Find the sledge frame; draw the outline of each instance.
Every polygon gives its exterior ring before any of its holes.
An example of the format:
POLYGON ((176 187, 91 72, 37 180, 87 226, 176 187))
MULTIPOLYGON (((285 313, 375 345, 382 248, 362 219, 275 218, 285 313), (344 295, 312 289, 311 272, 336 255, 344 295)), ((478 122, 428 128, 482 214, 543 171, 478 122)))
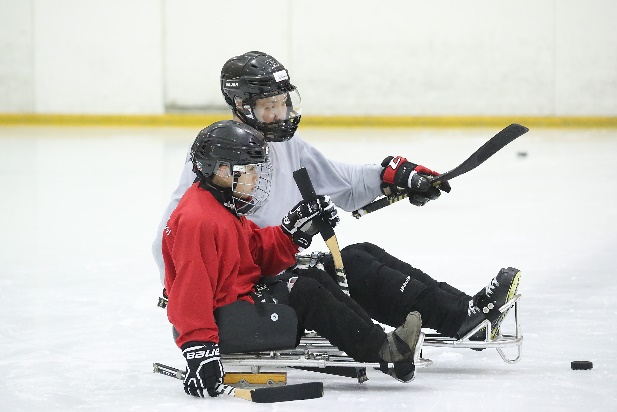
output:
MULTIPOLYGON (((238 367, 248 369, 255 374, 260 374, 263 368, 294 368, 356 378, 360 384, 368 380, 366 368, 379 369, 380 365, 376 363, 357 362, 329 342, 329 341, 310 331, 301 339, 300 343, 296 348, 263 352, 228 354, 221 354, 223 364, 227 367, 238 367)), ((493 328, 489 320, 485 320, 461 339, 452 338, 437 334, 430 334, 422 333, 414 355, 415 368, 431 366, 433 361, 422 357, 422 347, 445 347, 455 349, 472 349, 477 350, 496 349, 503 361, 509 364, 517 363, 521 359, 523 338, 520 327, 518 305, 522 295, 518 294, 499 309, 501 313, 513 309, 506 316, 514 315, 515 330, 513 334, 500 334, 493 340, 489 339, 493 328), (485 338, 482 342, 468 339, 485 326, 485 338), (508 356, 503 350, 507 348, 516 348, 516 353, 515 357, 508 356)))
MULTIPOLYGON (((357 379, 359 384, 368 380, 366 368, 380 369, 380 363, 358 362, 333 345, 326 339, 310 331, 301 340, 299 345, 295 349, 278 350, 266 352, 227 354, 221 354, 221 360, 224 366, 249 368, 253 374, 260 374, 263 368, 293 368, 353 378, 357 379)), ((430 366, 432 361, 421 357, 422 342, 425 334, 421 332, 414 356, 414 363, 416 367, 430 366)))
POLYGON ((496 349, 503 361, 509 364, 517 363, 522 358, 522 350, 523 338, 519 321, 519 317, 518 304, 522 295, 517 294, 508 302, 498 309, 502 314, 512 307, 514 318, 514 334, 499 334, 495 339, 491 340, 492 326, 490 321, 486 320, 473 329, 462 338, 458 339, 447 337, 437 334, 427 334, 423 346, 458 348, 465 348, 477 350, 482 350, 492 348, 496 349), (486 326, 485 333, 485 337, 483 341, 473 341, 468 339, 482 328, 486 326), (515 347, 517 352, 515 357, 509 357, 502 349, 515 347))
MULTIPOLYGON (((311 330, 302 337, 298 346, 290 349, 235 353, 221 353, 222 363, 228 371, 239 371, 256 375, 268 373, 261 368, 292 368, 354 378, 360 383, 367 381, 367 368, 379 370, 382 365, 376 363, 358 362, 311 330)), ((512 309, 505 317, 514 316, 514 334, 500 334, 491 341, 492 325, 489 320, 485 320, 460 339, 423 331, 420 336, 414 355, 414 363, 417 368, 427 367, 433 364, 432 360, 422 357, 422 348, 427 347, 444 347, 454 349, 470 349, 475 350, 496 349, 503 361, 509 364, 517 363, 521 359, 523 338, 520 327, 518 305, 522 295, 518 294, 498 310, 502 313, 512 309), (471 336, 485 327, 484 341, 470 340, 471 336), (503 351, 507 348, 516 348, 516 355, 512 358, 503 351)), ((321 262, 322 253, 316 252, 309 255, 297 255, 297 267, 316 267, 323 269, 321 262)), ((259 379, 254 380, 247 378, 242 383, 253 386, 259 379)), ((268 383, 269 387, 275 383, 268 383)))

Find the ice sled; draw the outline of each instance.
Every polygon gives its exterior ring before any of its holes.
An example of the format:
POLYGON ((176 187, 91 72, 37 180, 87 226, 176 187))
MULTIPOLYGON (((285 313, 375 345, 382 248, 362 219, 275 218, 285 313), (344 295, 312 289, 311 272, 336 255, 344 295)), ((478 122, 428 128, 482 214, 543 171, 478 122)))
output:
MULTIPOLYGON (((395 364, 358 362, 313 331, 299 331, 295 311, 289 306, 271 303, 252 304, 245 301, 238 301, 217 309, 214 314, 219 330, 219 345, 223 364, 226 372, 225 383, 242 386, 286 384, 286 369, 299 369, 353 378, 362 383, 368 380, 367 370, 376 370, 393 375, 395 364)), ((503 361, 510 364, 516 363, 521 359, 523 338, 520 327, 518 305, 522 295, 518 294, 498 309, 502 313, 507 312, 508 325, 514 330, 504 333, 504 322, 500 324, 499 334, 491 340, 493 326, 489 320, 484 321, 462 338, 457 339, 422 330, 410 368, 412 377, 416 367, 426 367, 432 364, 431 360, 423 357, 423 348, 440 347, 477 350, 496 349, 503 361), (484 340, 472 340, 471 337, 484 328, 484 340)), ((298 255, 296 268, 316 267, 323 269, 321 262, 322 253, 316 252, 310 255, 298 255)), ((169 375, 161 365, 155 363, 154 371, 169 375)), ((160 298, 159 306, 166 307, 166 298, 160 298)), ((174 339, 178 336, 174 328, 174 339)))
MULTIPOLYGON (((253 304, 243 301, 238 301, 215 310, 215 317, 219 330, 219 345, 223 364, 226 371, 225 383, 238 386, 272 385, 284 385, 287 381, 287 369, 299 369, 352 378, 363 384, 368 378, 367 371, 377 370, 392 375, 394 364, 357 362, 315 332, 298 331, 296 314, 292 308, 286 305, 267 303, 253 304)), ((438 334, 422 333, 414 354, 413 368, 430 366, 432 361, 421 356, 423 348, 434 347, 465 348, 479 350, 494 348, 506 363, 515 363, 520 360, 523 339, 518 320, 518 305, 521 295, 517 295, 500 309, 501 313, 511 309, 507 316, 514 316, 514 334, 500 334, 491 341, 492 324, 486 320, 460 339, 449 338, 438 334), (484 327, 486 336, 483 341, 471 340, 469 338, 484 327), (516 357, 510 357, 505 354, 505 348, 516 348, 516 357)), ((161 364, 155 364, 154 371, 163 374, 167 374, 161 364)), ((174 329, 174 339, 178 335, 174 329)))

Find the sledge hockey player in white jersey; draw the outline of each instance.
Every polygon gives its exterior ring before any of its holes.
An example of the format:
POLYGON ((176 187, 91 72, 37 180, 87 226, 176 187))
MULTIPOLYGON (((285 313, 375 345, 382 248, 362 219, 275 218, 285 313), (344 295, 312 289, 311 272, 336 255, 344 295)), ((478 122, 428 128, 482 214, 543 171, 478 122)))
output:
MULTIPOLYGON (((296 135, 301 116, 300 96, 285 67, 273 57, 263 52, 253 51, 229 59, 222 68, 220 80, 222 93, 233 114, 234 119, 251 126, 263 133, 268 142, 273 170, 271 194, 267 202, 248 218, 261 227, 278 224, 293 205, 303 200, 293 178, 293 172, 303 167, 307 169, 317 194, 329 196, 336 206, 346 211, 359 209, 379 196, 402 190, 408 192, 410 204, 421 206, 440 197, 441 191, 450 192, 450 186, 446 181, 438 187, 430 186, 429 177, 439 174, 402 157, 388 157, 379 164, 354 165, 333 161, 296 135)), ((511 267, 503 269, 480 291, 471 296, 446 283, 436 281, 420 270, 390 255, 381 248, 370 243, 362 243, 347 246, 341 251, 351 295, 371 317, 381 323, 393 326, 400 325, 411 310, 421 313, 423 325, 449 337, 461 338, 487 318, 492 324, 491 338, 498 337, 500 321, 506 316, 497 310, 515 296, 521 272, 511 267)), ((160 269, 161 281, 164 277, 164 267, 161 250, 161 237, 167 221, 183 194, 197 178, 188 154, 179 183, 162 218, 153 247, 153 254, 160 269)), ((330 275, 335 278, 334 266, 330 255, 324 255, 322 263, 330 275)), ((473 339, 483 340, 482 330, 473 335, 473 339)))

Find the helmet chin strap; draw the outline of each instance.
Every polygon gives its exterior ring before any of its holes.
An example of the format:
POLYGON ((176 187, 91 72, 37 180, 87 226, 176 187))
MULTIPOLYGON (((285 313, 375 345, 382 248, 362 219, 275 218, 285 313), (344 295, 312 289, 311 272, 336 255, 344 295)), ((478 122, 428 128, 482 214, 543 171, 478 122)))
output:
POLYGON ((219 203, 225 207, 233 213, 236 214, 236 206, 233 194, 232 193, 232 187, 226 187, 215 184, 211 177, 210 179, 204 179, 199 182, 199 187, 211 193, 219 203))

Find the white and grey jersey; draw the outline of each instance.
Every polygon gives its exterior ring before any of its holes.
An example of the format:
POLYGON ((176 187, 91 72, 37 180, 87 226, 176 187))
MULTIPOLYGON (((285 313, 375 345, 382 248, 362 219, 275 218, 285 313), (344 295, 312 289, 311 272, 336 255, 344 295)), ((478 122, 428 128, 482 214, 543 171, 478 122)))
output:
MULTIPOLYGON (((302 167, 306 168, 317 194, 330 196, 335 205, 346 211, 352 211, 365 205, 381 194, 380 187, 381 181, 380 176, 381 166, 376 164, 355 165, 332 161, 328 159, 314 147, 300 138, 296 134, 292 139, 284 142, 269 142, 271 160, 273 164, 272 184, 269 199, 257 211, 247 217, 261 227, 279 225, 282 219, 302 198, 293 178, 293 172, 302 167)), ((169 204, 159 225, 156 238, 153 244, 153 254, 160 271, 161 283, 164 278, 164 264, 162 254, 162 233, 167 221, 186 190, 191 186, 197 176, 193 172, 188 153, 177 189, 173 193, 169 204)))

